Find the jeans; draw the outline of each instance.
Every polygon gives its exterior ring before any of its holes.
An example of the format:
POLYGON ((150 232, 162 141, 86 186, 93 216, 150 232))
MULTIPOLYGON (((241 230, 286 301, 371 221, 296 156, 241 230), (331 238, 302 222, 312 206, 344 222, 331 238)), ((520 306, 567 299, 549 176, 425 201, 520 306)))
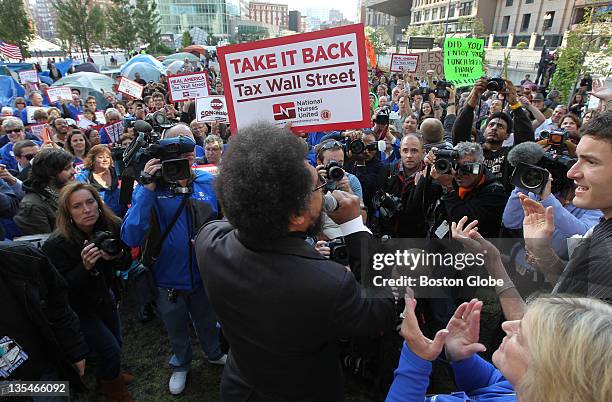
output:
POLYGON ((113 312, 103 319, 99 317, 79 317, 81 330, 88 345, 97 355, 96 372, 97 377, 103 380, 112 380, 119 376, 120 372, 120 358, 122 342, 120 332, 120 321, 118 313, 115 309, 113 312))
MULTIPOLYGON (((70 396, 33 396, 32 399, 33 402, 70 402, 70 396)), ((42 375, 39 381, 47 382, 54 381, 62 381, 59 375, 54 371, 46 373, 42 375)))
POLYGON ((201 286, 190 291, 176 290, 178 295, 175 302, 168 301, 168 289, 159 288, 159 294, 156 302, 158 313, 166 328, 173 352, 169 362, 174 371, 189 371, 191 362, 193 356, 189 331, 190 322, 194 326, 200 344, 209 360, 218 360, 223 354, 220 348, 219 335, 219 329, 216 315, 211 306, 204 288, 201 286))

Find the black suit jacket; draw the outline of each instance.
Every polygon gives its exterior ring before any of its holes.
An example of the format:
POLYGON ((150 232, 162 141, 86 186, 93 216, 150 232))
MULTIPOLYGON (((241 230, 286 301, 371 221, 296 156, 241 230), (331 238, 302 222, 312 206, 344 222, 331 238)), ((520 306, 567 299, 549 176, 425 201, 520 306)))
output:
MULTIPOLYGON (((204 284, 211 303, 222 324, 224 333, 230 345, 229 358, 224 370, 221 387, 221 401, 341 401, 343 394, 343 383, 337 343, 337 339, 355 336, 373 336, 394 326, 394 305, 388 290, 375 290, 368 296, 353 275, 340 265, 325 258, 301 238, 291 236, 271 242, 244 239, 227 221, 214 221, 204 226, 196 239, 196 253, 204 284)), ((368 232, 358 232, 346 237, 348 251, 352 256, 359 255, 361 245, 369 239, 368 232)))

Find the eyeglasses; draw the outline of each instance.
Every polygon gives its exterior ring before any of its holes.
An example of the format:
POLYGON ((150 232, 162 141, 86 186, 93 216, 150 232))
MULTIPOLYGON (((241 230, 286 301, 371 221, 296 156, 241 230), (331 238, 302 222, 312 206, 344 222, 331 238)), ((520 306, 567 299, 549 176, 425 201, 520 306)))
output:
POLYGON ((23 129, 21 128, 17 128, 19 129, 7 130, 5 128, 5 132, 8 134, 10 134, 19 133, 23 131, 23 129))
POLYGON ((218 152, 222 150, 219 148, 205 148, 205 151, 210 152, 218 152))
POLYGON ((29 161, 30 161, 37 155, 35 154, 26 154, 24 155, 18 156, 26 159, 29 161))
POLYGON ((312 192, 316 192, 326 186, 328 182, 323 176, 319 175, 318 176, 319 186, 315 187, 312 191, 312 192))

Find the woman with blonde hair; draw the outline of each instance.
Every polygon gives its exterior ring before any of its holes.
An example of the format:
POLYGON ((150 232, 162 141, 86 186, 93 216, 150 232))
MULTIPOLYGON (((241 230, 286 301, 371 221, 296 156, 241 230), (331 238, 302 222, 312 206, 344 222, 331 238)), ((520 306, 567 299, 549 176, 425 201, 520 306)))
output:
POLYGON ((120 194, 119 179, 114 169, 112 155, 110 150, 107 146, 99 144, 91 148, 84 160, 84 168, 75 178, 76 181, 90 184, 96 189, 106 205, 119 217, 123 217, 127 211, 127 207, 119 203, 120 194))
POLYGON ((126 270, 130 267, 131 259, 129 248, 120 241, 120 228, 121 222, 103 202, 95 188, 85 183, 74 183, 64 186, 60 192, 55 230, 43 245, 43 250, 67 283, 70 305, 79 318, 81 331, 90 349, 96 353, 96 375, 109 402, 133 402, 126 385, 133 380, 133 376, 120 373, 121 336, 119 316, 117 310, 117 300, 119 295, 116 284, 116 272, 126 270))
POLYGON ((420 331, 415 313, 416 300, 407 296, 401 333, 405 340, 398 368, 386 401, 427 401, 450 402, 472 400, 487 401, 556 402, 562 401, 587 402, 612 401, 612 306, 596 299, 554 295, 537 298, 530 304, 521 320, 503 322, 502 328, 507 335, 492 358, 495 367, 475 354, 486 350, 483 344, 478 343, 482 302, 475 299, 458 307, 446 328, 438 332, 433 341, 426 338, 420 331), (444 348, 446 357, 451 363, 459 392, 431 397, 425 397, 432 365, 431 361, 437 359, 444 348))

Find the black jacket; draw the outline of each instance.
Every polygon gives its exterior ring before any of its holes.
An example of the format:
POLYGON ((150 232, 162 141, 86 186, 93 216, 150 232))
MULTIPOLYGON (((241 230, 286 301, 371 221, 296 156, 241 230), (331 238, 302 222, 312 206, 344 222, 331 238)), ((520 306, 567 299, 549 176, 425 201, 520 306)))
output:
MULTIPOLYGON (((14 298, 28 315, 13 315, 10 319, 28 320, 35 328, 34 333, 24 334, 20 336, 35 336, 46 353, 45 359, 53 364, 63 380, 69 380, 72 384, 82 388, 82 383, 72 364, 83 359, 89 350, 80 331, 78 318, 68 303, 66 283, 41 250, 27 242, 0 242, 0 281, 13 291, 0 293, 0 302, 4 307, 9 304, 9 298, 14 298)), ((10 334, 10 328, 7 333, 3 330, 2 335, 11 335, 19 344, 20 334, 10 334)))
MULTIPOLYGON (((503 147, 497 151, 483 150, 485 159, 484 163, 493 174, 503 185, 508 195, 514 188, 510 182, 513 169, 507 160, 507 156, 512 147, 503 147)), ((514 146, 523 142, 534 141, 535 136, 533 127, 528 115, 521 107, 512 111, 512 115, 514 136, 514 146)), ((463 141, 470 141, 471 129, 474 122, 474 109, 466 104, 459 113, 453 127, 453 144, 455 145, 463 141)))
POLYGON ((96 316, 104 318, 111 312, 115 310, 115 304, 109 292, 116 271, 129 269, 131 258, 129 253, 124 250, 122 258, 108 261, 100 258, 92 270, 87 271, 82 263, 81 252, 84 246, 68 240, 58 233, 54 231, 43 245, 43 250, 68 284, 70 303, 75 312, 81 317, 88 316, 96 316))
MULTIPOLYGON (((339 358, 338 339, 354 336, 374 336, 394 325, 394 305, 389 291, 372 289, 368 298, 353 275, 340 265, 325 258, 301 238, 292 236, 269 242, 245 239, 226 221, 213 221, 203 227, 196 239, 196 256, 209 299, 222 324, 224 333, 230 345, 230 354, 223 373, 221 388, 221 401, 342 401, 343 381, 339 358)), ((357 232, 346 237, 349 256, 360 256, 361 246, 369 245, 369 233, 357 232)), ((351 266, 354 271, 360 271, 353 257, 351 266)))
POLYGON ((50 233, 55 229, 55 223, 58 206, 57 201, 44 189, 40 190, 33 188, 30 181, 23 182, 23 190, 26 193, 19 206, 19 210, 14 218, 14 222, 21 231, 23 235, 30 235, 50 233))

